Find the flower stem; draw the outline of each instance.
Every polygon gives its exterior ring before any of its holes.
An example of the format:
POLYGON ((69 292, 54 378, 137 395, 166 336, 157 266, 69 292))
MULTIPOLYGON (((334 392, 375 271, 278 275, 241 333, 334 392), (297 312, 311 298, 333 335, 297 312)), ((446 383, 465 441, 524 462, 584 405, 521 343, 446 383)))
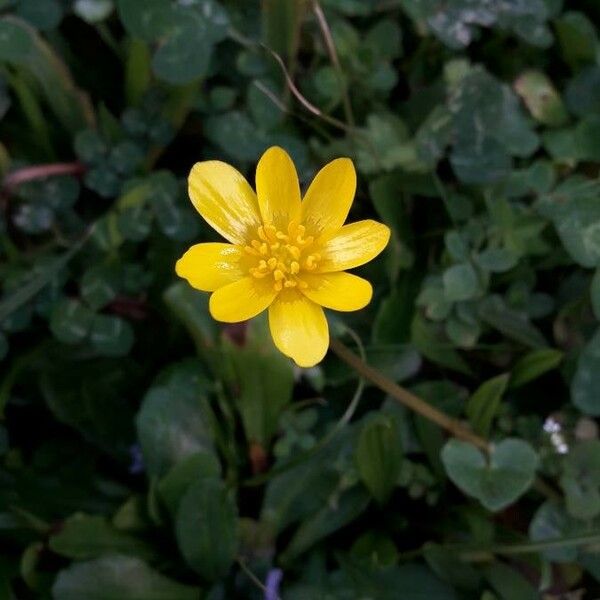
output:
POLYGON ((469 429, 458 420, 449 416, 386 377, 381 372, 370 366, 341 342, 331 337, 330 346, 334 353, 356 371, 360 376, 369 381, 388 394, 397 401, 448 431, 451 435, 471 443, 485 452, 489 452, 489 445, 487 441, 469 429))
POLYGON ((80 175, 85 171, 85 167, 82 163, 76 162, 70 163, 56 163, 31 166, 21 168, 7 175, 3 183, 4 190, 11 193, 14 188, 21 184, 26 182, 53 176, 70 175, 80 175))

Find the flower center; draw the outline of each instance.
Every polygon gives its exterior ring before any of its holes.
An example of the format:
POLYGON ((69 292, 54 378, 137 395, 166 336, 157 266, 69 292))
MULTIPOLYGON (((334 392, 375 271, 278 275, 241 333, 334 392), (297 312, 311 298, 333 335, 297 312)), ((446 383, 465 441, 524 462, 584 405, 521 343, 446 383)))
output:
POLYGON ((249 273, 254 277, 260 279, 268 277, 273 279, 273 286, 276 291, 280 291, 284 288, 305 288, 309 285, 301 279, 302 272, 315 270, 321 257, 318 253, 309 251, 314 242, 314 236, 305 236, 306 231, 304 226, 293 221, 288 224, 287 233, 280 231, 272 224, 261 226, 257 229, 257 237, 244 247, 245 252, 253 258, 252 265, 249 269, 249 273))

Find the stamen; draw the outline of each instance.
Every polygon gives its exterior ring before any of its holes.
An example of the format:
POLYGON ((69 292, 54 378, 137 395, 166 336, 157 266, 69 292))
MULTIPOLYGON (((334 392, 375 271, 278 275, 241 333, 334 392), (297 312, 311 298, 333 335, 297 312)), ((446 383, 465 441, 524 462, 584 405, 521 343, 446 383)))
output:
POLYGON ((302 279, 302 271, 315 271, 322 256, 315 252, 309 254, 306 249, 314 243, 314 236, 304 237, 306 233, 306 228, 295 221, 290 221, 286 229, 287 233, 278 230, 273 224, 269 223, 259 226, 256 231, 256 238, 244 247, 244 252, 254 258, 254 266, 248 268, 249 275, 258 279, 272 277, 273 288, 277 293, 283 289, 305 289, 309 287, 308 283, 302 279))

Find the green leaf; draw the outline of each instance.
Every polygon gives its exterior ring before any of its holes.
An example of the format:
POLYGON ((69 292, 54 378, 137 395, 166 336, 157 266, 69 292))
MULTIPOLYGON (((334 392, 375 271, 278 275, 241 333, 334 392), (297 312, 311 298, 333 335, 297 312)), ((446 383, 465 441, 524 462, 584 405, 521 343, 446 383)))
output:
POLYGON ((172 3, 167 0, 152 0, 142 3, 135 0, 118 0, 117 5, 122 22, 129 33, 148 42, 160 42, 152 59, 152 67, 156 75, 168 83, 175 85, 185 84, 206 74, 215 42, 222 40, 226 36, 228 21, 227 14, 216 0, 197 0, 192 3, 172 3))
POLYGON ((356 462, 359 474, 363 482, 377 502, 382 505, 387 502, 396 485, 402 462, 402 450, 395 420, 381 414, 378 418, 369 420, 363 425, 358 440, 356 451, 356 462))
POLYGON ((398 559, 398 550, 394 542, 388 535, 371 530, 369 530, 356 540, 352 546, 351 551, 352 557, 364 562, 369 565, 379 567, 383 567, 390 566, 396 563, 398 559))
POLYGON ((180 281, 167 288, 163 294, 163 298, 166 305, 182 323, 196 344, 197 351, 201 351, 205 348, 213 345, 215 340, 218 327, 208 312, 208 295, 191 288, 187 282, 180 281))
POLYGON ((249 324, 244 345, 229 344, 225 346, 224 351, 231 361, 233 369, 232 385, 237 391, 234 402, 241 416, 248 443, 256 443, 266 450, 277 429, 280 415, 283 409, 291 402, 294 383, 293 367, 291 361, 275 348, 270 335, 266 319, 256 318, 249 324))
POLYGON ((533 482, 538 462, 537 455, 530 445, 520 439, 506 439, 494 446, 488 459, 476 448, 468 443, 453 439, 444 446, 441 456, 448 475, 453 482, 466 494, 476 498, 489 510, 495 512, 503 509, 512 504, 527 491, 533 482))
POLYGON ((592 308, 596 319, 600 321, 600 268, 595 271, 591 284, 590 292, 592 308))
POLYGON ((486 381, 474 392, 467 402, 466 411, 470 423, 473 429, 483 437, 487 438, 490 432, 493 420, 500 410, 502 397, 506 389, 509 379, 509 374, 503 374, 486 381))
POLYGON ((80 289, 82 299, 94 310, 101 309, 114 299, 118 290, 118 274, 115 268, 108 265, 101 265, 96 267, 92 267, 86 270, 81 280, 80 289))
POLYGON ((156 549, 148 543, 129 534, 116 530, 104 517, 78 513, 66 519, 59 532, 50 537, 49 544, 51 550, 65 557, 80 560, 90 559, 112 554, 120 554, 136 556, 143 559, 153 559, 156 554, 156 549))
POLYGON ((442 546, 434 543, 429 542, 424 545, 424 557, 427 563, 434 572, 443 580, 460 589, 475 590, 480 587, 482 577, 475 567, 462 561, 442 546))
POLYGON ((142 560, 132 557, 115 555, 85 562, 74 563, 69 567, 60 571, 52 588, 52 592, 54 600, 119 600, 131 599, 142 600, 198 600, 200 589, 182 584, 164 576, 151 568, 142 560))
POLYGON ((340 494, 335 503, 323 506, 317 513, 303 521, 295 533, 286 549, 280 558, 283 563, 289 563, 307 550, 317 542, 353 521, 365 510, 369 501, 369 495, 362 487, 356 486, 340 494))
POLYGON ((600 398, 598 394, 598 390, 600 385, 600 330, 598 330, 587 344, 578 359, 576 371, 571 384, 571 395, 573 403, 583 412, 589 415, 596 416, 600 416, 600 398))
POLYGON ((191 485, 181 500, 175 522, 175 529, 178 545, 187 563, 204 578, 211 581, 223 577, 229 569, 235 556, 238 544, 237 523, 237 508, 229 492, 221 481, 213 478, 201 478, 191 485))
POLYGON ((98 314, 93 317, 90 332, 90 342, 97 352, 103 356, 124 356, 128 354, 134 342, 134 336, 133 329, 129 323, 123 319, 119 317, 111 315, 98 314))
POLYGON ((4 359, 7 355, 9 350, 9 342, 7 337, 0 330, 0 361, 4 359))
POLYGON ((454 49, 460 49, 469 45, 476 36, 477 31, 476 27, 496 27, 513 32, 526 42, 537 46, 546 47, 552 42, 552 36, 546 23, 549 13, 544 0, 531 0, 525 3, 512 0, 508 2, 490 4, 484 0, 450 0, 444 7, 444 14, 440 17, 439 6, 436 0, 423 0, 416 2, 409 0, 401 0, 401 4, 409 15, 418 22, 423 21, 442 42, 454 49))
POLYGON ((197 221, 193 212, 189 207, 187 203, 183 203, 179 193, 179 188, 176 178, 169 171, 159 171, 152 174, 149 179, 151 190, 149 200, 156 217, 159 226, 165 235, 176 240, 186 241, 195 237, 198 232, 197 221))
POLYGON ((527 316, 521 312, 518 312, 507 306, 503 298, 497 295, 492 295, 485 298, 479 305, 479 316, 484 322, 498 330, 509 338, 530 347, 536 348, 547 346, 546 340, 537 328, 531 324, 527 316))
POLYGON ((180 502, 187 489, 193 482, 206 477, 215 478, 220 478, 221 474, 221 467, 216 457, 213 453, 205 452, 199 452, 182 459, 172 467, 164 477, 158 483, 157 490, 162 500, 172 516, 176 514, 180 502))
POLYGON ((27 21, 34 27, 41 30, 47 30, 55 28, 59 25, 63 15, 63 11, 61 6, 57 0, 19 0, 17 7, 16 14, 27 21))
POLYGON ((359 170, 367 174, 375 173, 381 171, 391 171, 399 167, 409 171, 421 171, 426 170, 426 166, 419 158, 416 144, 410 139, 408 129, 403 120, 391 113, 372 113, 367 118, 367 126, 364 130, 364 136, 356 139, 360 142, 357 152, 357 165, 359 170))
POLYGON ((594 61, 598 50, 598 39, 596 30, 593 24, 584 13, 574 12, 566 12, 555 20, 555 24, 558 40, 561 46, 561 52, 567 62, 573 67, 579 66, 583 63, 594 61))
POLYGON ((402 32, 398 24, 395 20, 388 18, 383 18, 375 23, 367 32, 364 41, 364 47, 368 49, 377 60, 389 61, 399 57, 402 52, 402 32))
POLYGON ((435 363, 459 372, 466 374, 470 374, 471 370, 468 364, 454 348, 440 337, 434 326, 429 323, 419 315, 416 315, 412 321, 411 332, 411 341, 418 351, 427 359, 435 363))
POLYGON ((52 312, 50 320, 50 327, 55 337, 61 341, 68 344, 76 344, 81 342, 87 338, 92 326, 92 322, 95 317, 92 311, 85 307, 78 300, 64 299, 56 305, 52 312))
POLYGON ((152 475, 162 476, 167 474, 172 467, 182 460, 199 452, 213 453, 211 427, 211 417, 209 408, 204 397, 204 382, 196 367, 184 363, 177 366, 165 383, 153 386, 145 396, 136 418, 136 426, 147 472, 152 475))
POLYGON ((502 600, 539 600, 539 595, 538 590, 520 573, 514 569, 503 563, 497 562, 483 568, 486 579, 502 600))
POLYGON ((569 83, 565 92, 565 98, 571 112, 577 116, 582 118, 592 113, 600 113, 600 68, 594 65, 585 68, 578 72, 574 78, 569 83))
POLYGON ((600 515, 600 441, 595 439, 580 442, 575 445, 564 458, 563 473, 560 479, 561 486, 566 496, 566 506, 569 514, 579 519, 588 520, 600 515))
POLYGON ((74 142, 74 150, 80 160, 90 164, 94 164, 103 160, 108 154, 109 149, 107 143, 97 131, 92 129, 86 129, 76 134, 74 142))
POLYGON ((212 46, 206 22, 194 13, 182 11, 178 22, 164 42, 159 47, 152 59, 152 67, 155 74, 163 80, 173 85, 181 85, 203 76, 207 73, 212 51, 212 46))
POLYGON ((277 534, 293 523, 303 520, 316 513, 327 503, 329 498, 334 495, 339 482, 339 475, 332 466, 330 457, 326 448, 313 456, 275 476, 270 480, 266 490, 261 512, 261 521, 267 524, 270 530, 277 534), (310 489, 312 494, 306 494, 306 489, 310 489))
POLYGON ((564 355, 561 351, 550 348, 544 348, 537 350, 533 350, 522 357, 514 366, 511 372, 509 386, 511 388, 516 388, 536 379, 547 372, 556 368, 562 362, 564 355))
POLYGON ((232 111, 222 114, 208 117, 204 122, 204 132, 208 139, 237 161, 253 161, 266 149, 269 143, 258 131, 254 124, 246 114, 238 111, 232 111))
POLYGON ((448 108, 452 115, 453 144, 450 159, 453 168, 460 181, 472 184, 485 184, 500 180, 509 174, 512 162, 512 156, 522 157, 531 155, 537 148, 539 141, 522 111, 517 97, 508 86, 500 82, 479 66, 470 69, 450 90, 448 108))
POLYGON ((138 37, 148 42, 152 42, 166 33, 171 25, 170 19, 172 13, 169 0, 147 0, 141 4, 138 0, 117 0, 117 6, 121 22, 127 31, 133 36, 138 37))
POLYGON ((446 270, 443 275, 444 295, 451 302, 468 300, 478 295, 480 291, 479 281, 476 271, 470 263, 466 263, 457 264, 446 270))
POLYGON ((41 389, 48 407, 58 421, 66 424, 80 432, 86 439, 97 445, 105 451, 122 459, 128 455, 128 447, 133 441, 133 412, 128 403, 123 400, 132 393, 128 386, 137 384, 135 366, 128 360, 122 358, 116 361, 95 357, 88 361, 66 361, 57 356, 51 362, 41 375, 41 389), (78 378, 72 377, 75 371, 78 378))
POLYGON ((97 23, 105 20, 112 12, 114 7, 113 0, 76 0, 73 6, 74 13, 89 23, 97 23))
MULTIPOLYGON (((595 528, 593 522, 579 520, 569 515, 562 504, 550 501, 546 501, 539 507, 529 525, 529 536, 532 541, 537 542, 549 540, 555 540, 571 536, 575 536, 593 532, 595 528)), ((548 548, 542 551, 542 555, 546 560, 563 563, 576 561, 578 553, 577 546, 566 546, 560 547, 548 548)))
POLYGON ((494 273, 500 273, 508 271, 518 264, 519 254, 514 251, 507 248, 493 247, 489 247, 484 250, 475 257, 477 264, 484 270, 494 273))
POLYGON ((476 321, 466 320, 451 315, 445 323, 445 331, 448 337, 457 347, 467 349, 473 348, 476 344, 481 334, 481 325, 476 321))
POLYGON ((575 262, 586 268, 594 268, 600 264, 600 205, 597 201, 597 187, 591 184, 590 180, 580 176, 572 176, 564 181, 550 194, 542 198, 539 205, 540 212, 551 219, 565 248, 575 262))

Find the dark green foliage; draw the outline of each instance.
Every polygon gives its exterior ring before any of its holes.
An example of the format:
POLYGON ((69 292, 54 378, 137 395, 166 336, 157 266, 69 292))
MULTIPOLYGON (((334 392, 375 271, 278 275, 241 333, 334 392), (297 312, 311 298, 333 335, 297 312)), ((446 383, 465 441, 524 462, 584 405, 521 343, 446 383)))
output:
POLYGON ((277 598, 284 600, 513 600, 597 598, 600 594, 600 242, 600 11, 593 0, 254 0, 0 0, 0 598, 56 600, 259 600, 282 569, 277 598), (209 316, 207 296, 176 277, 174 263, 190 245, 219 239, 188 202, 186 176, 195 161, 224 159, 252 180, 257 159, 271 145, 282 145, 294 159, 304 189, 325 161, 347 155, 356 165, 359 186, 349 220, 376 219, 391 227, 390 245, 379 258, 358 271, 374 285, 373 301, 358 314, 329 313, 330 329, 383 375, 490 441, 487 453, 402 406, 331 353, 315 368, 300 371, 273 346, 264 314, 247 325, 220 325, 209 316))

